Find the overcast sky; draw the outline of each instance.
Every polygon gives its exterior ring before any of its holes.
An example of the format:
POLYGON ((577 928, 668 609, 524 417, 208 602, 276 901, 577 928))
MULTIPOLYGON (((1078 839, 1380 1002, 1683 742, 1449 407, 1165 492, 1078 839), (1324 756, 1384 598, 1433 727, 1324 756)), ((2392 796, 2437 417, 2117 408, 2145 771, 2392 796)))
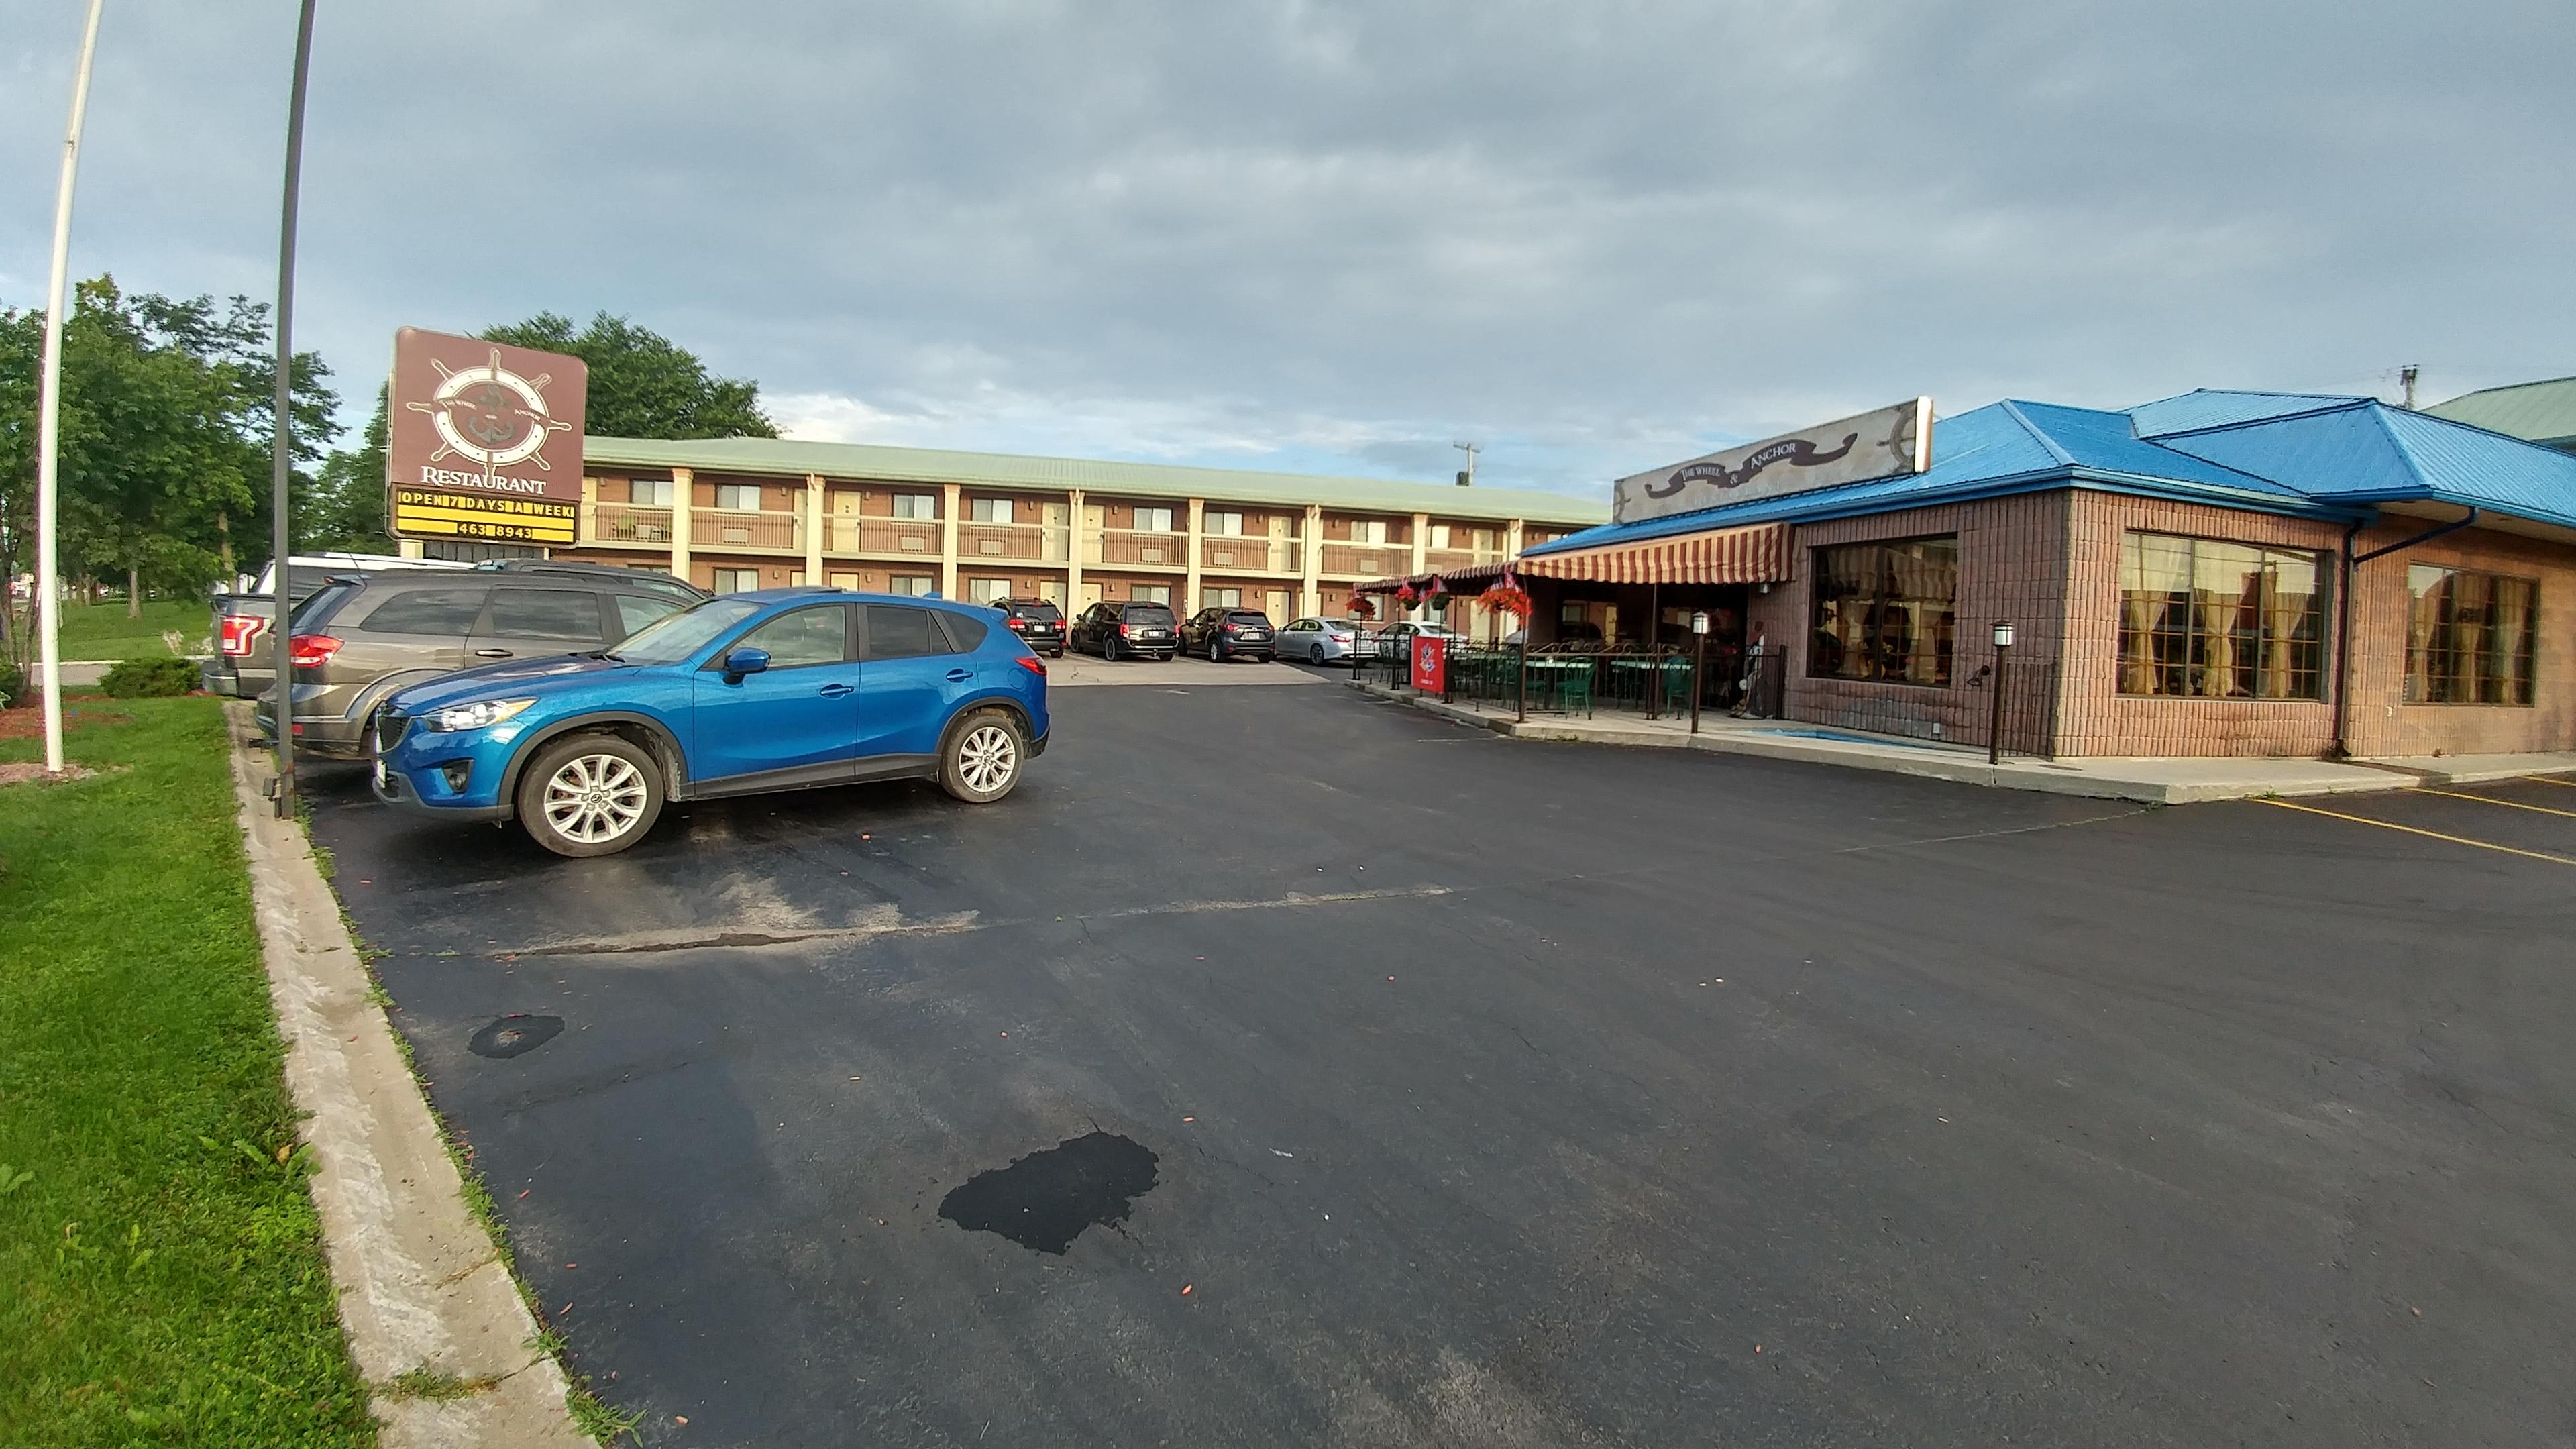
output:
MULTIPOLYGON (((2520 3, 1784 3, 986 0, 873 3, 322 3, 310 104, 298 325, 356 397, 380 381, 397 325, 465 331, 543 310, 623 313, 759 384, 794 436, 1441 479, 1459 464, 1452 440, 1485 441, 1480 481, 1605 495, 1608 477, 1928 391, 1945 414, 2008 396, 2114 407, 2204 385, 2394 394, 2397 365, 2422 363, 2427 397, 2576 370, 2576 3, 2520 3)), ((74 270, 149 291, 271 294, 292 2, 108 0, 76 218, 74 270)), ((53 194, 82 0, 0 0, 0 304, 41 306, 53 194)))

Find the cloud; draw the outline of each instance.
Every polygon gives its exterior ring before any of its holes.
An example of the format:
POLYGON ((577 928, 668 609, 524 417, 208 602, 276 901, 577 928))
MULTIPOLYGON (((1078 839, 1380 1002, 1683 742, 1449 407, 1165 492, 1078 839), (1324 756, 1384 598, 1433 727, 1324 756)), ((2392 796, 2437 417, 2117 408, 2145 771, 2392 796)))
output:
MULTIPOLYGON (((2436 394, 2567 370, 2576 284, 2562 257, 2576 214, 2558 139, 2576 128, 2576 10, 2558 3, 2123 6, 1926 0, 1926 4, 1277 0, 1193 6, 1010 0, 713 8, 670 0, 569 0, 539 9, 468 0, 453 5, 326 10, 317 34, 299 317, 359 396, 403 323, 465 330, 543 309, 622 312, 700 349, 721 372, 756 377, 798 430, 957 446, 1446 478, 1460 438, 1486 442, 1480 478, 1582 491, 1637 468, 1926 391, 1952 412, 2006 395, 2116 405, 2206 384, 2368 391, 2418 361, 2436 394)), ((113 11, 103 35, 75 263, 152 290, 267 290, 291 15, 139 2, 113 11)), ((77 7, 0 0, 0 187, 0 288, 22 305, 39 277, 77 7)))

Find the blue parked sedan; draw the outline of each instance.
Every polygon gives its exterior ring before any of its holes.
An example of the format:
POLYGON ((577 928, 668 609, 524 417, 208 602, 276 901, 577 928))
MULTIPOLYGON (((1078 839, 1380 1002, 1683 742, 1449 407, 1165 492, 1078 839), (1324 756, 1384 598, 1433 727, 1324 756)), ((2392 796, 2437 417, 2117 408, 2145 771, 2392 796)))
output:
POLYGON ((898 778, 932 778, 960 800, 982 804, 1003 798, 1047 742, 1046 668, 990 611, 917 598, 802 587, 719 596, 658 620, 609 651, 503 664, 453 674, 395 693, 374 716, 370 736, 378 798, 433 817, 464 822, 517 820, 540 845, 567 857, 619 852, 647 834, 665 802, 898 778))

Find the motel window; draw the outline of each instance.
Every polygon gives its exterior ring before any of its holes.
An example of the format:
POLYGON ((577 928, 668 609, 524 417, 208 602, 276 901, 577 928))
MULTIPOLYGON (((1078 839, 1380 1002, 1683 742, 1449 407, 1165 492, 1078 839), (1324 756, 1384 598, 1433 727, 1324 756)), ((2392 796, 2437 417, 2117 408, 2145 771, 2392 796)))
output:
POLYGON ((713 572, 713 591, 718 594, 725 594, 749 591, 759 587, 758 569, 715 568, 713 572))
POLYGON ((968 597, 975 603, 990 604, 1010 597, 1012 592, 1012 580, 1008 578, 973 578, 968 581, 968 597))
POLYGON ((1242 590, 1238 587, 1204 587, 1202 593, 1201 604, 1203 608, 1211 607, 1238 608, 1242 605, 1242 590))
POLYGON ((2409 623, 2405 700, 2410 703, 2532 706, 2534 702, 2534 667, 2537 615, 2537 584, 2535 580, 2416 564, 2408 571, 2409 623))
POLYGON ((897 493, 892 496, 893 518, 926 520, 937 517, 937 504, 936 495, 915 493, 897 493))
POLYGON ((935 592, 937 580, 933 575, 910 575, 898 574, 890 577, 888 591, 894 594, 914 596, 928 596, 935 592))
POLYGON ((1388 541, 1388 522, 1382 519, 1355 519, 1350 521, 1351 541, 1356 544, 1373 545, 1385 545, 1388 541))
POLYGON ((1809 652, 1809 676, 1944 687, 1951 683, 1958 568, 1958 539, 1952 536, 1818 548, 1814 553, 1814 630, 1809 652))
POLYGON ((758 484, 719 484, 714 486, 715 508, 739 511, 758 511, 761 506, 761 490, 758 484))
POLYGON ((631 504, 639 506, 672 507, 674 502, 674 482, 668 479, 633 479, 629 485, 631 504))
POLYGON ((1203 513, 1202 530, 1204 534, 1223 537, 1238 537, 1244 534, 1245 515, 1239 511, 1212 511, 1203 513))
POLYGON ((978 523, 995 524, 1007 524, 1013 521, 1013 502, 1007 498, 978 498, 970 501, 971 520, 978 523))
POLYGON ((1155 603, 1169 606, 1171 590, 1169 584, 1151 584, 1138 583, 1129 585, 1129 598, 1131 602, 1155 603))
POLYGON ((2311 700, 2322 699, 2325 574, 2315 553, 2132 531, 2123 535, 2118 692, 2130 696, 2311 700))
POLYGON ((1174 513, 1170 507, 1150 507, 1138 506, 1133 511, 1134 519, 1133 528, 1139 531, 1172 532, 1174 513))

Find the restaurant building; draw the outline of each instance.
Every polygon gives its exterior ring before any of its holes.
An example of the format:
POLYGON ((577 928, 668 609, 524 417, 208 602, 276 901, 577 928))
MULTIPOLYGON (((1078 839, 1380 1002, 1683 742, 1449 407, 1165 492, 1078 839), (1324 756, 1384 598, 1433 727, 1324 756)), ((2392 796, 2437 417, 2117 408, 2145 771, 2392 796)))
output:
POLYGON ((719 593, 805 583, 963 599, 1046 598, 1071 613, 1099 600, 1163 602, 1183 615, 1213 604, 1262 609, 1276 620, 1341 612, 1355 584, 1377 576, 1493 563, 1607 518, 1603 504, 1559 495, 1505 489, 773 439, 670 441, 588 437, 575 543, 553 556, 666 570, 719 593))
MULTIPOLYGON (((2576 458, 2509 436, 2356 397, 2201 391, 2116 412, 2008 400, 1938 420, 1915 467, 1801 487, 1793 450, 1824 460, 1864 430, 1828 429, 1623 480, 1676 494, 1714 479, 1720 495, 1772 462, 1764 496, 1607 525, 1529 547, 1508 568, 1532 596, 1531 649, 1688 648, 1691 614, 1709 613, 1721 656, 1771 673, 1765 711, 1822 726, 1984 745, 1999 714, 2006 748, 2044 756, 2401 756, 2576 750, 2576 458)), ((1492 565, 1452 572, 1443 583, 1463 597, 1507 571, 1492 565)))

